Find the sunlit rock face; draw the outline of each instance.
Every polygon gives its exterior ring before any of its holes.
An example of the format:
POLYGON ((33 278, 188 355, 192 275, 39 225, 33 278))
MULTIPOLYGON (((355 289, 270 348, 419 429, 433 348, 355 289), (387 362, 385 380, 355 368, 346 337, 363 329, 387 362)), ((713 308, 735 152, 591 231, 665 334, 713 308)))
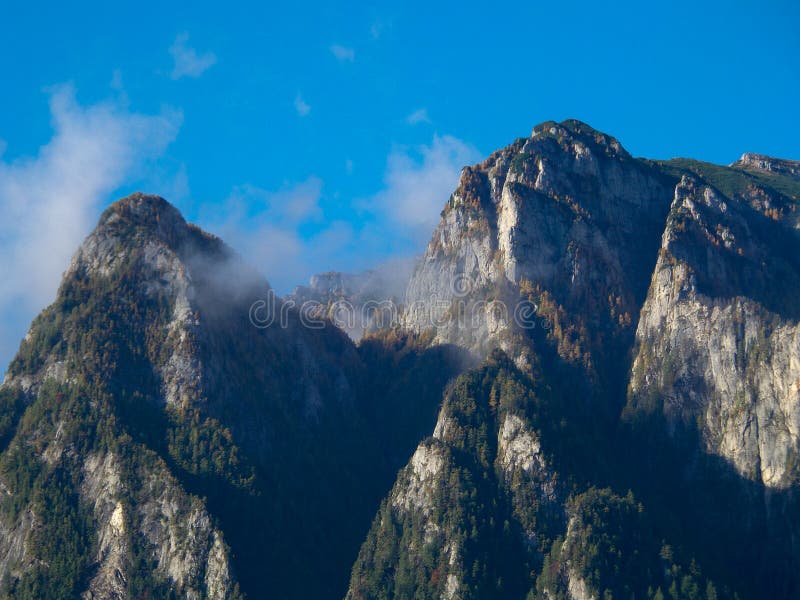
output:
POLYGON ((728 167, 684 159, 657 161, 634 158, 613 138, 577 121, 547 122, 479 164, 465 168, 414 273, 321 274, 283 300, 220 240, 191 225, 162 198, 137 193, 111 206, 71 261, 55 301, 33 322, 0 388, 0 597, 341 598, 604 598, 668 594, 673 583, 717 597, 795 597, 800 588, 796 494, 800 461, 800 231, 798 163, 749 153, 728 167), (340 304, 349 302, 356 323, 337 321, 340 304), (316 306, 311 325, 297 309, 308 301, 316 306), (274 323, 259 320, 269 300, 274 323))
POLYGON ((491 155, 485 162, 465 168, 458 186, 446 204, 440 222, 406 289, 403 325, 415 331, 433 330, 437 342, 458 344, 483 357, 495 345, 509 351, 521 366, 531 363, 532 329, 544 327, 563 361, 579 365, 592 386, 629 378, 629 411, 645 410, 646 399, 657 396, 669 423, 678 420, 699 425, 706 449, 729 460, 740 474, 771 486, 790 486, 798 452, 797 300, 797 180, 800 163, 747 153, 728 168, 681 160, 660 162, 632 158, 616 140, 576 121, 538 125, 531 135, 491 155), (539 317, 532 322, 519 318, 520 300, 531 300, 539 317))
POLYGON ((632 158, 616 140, 577 121, 539 124, 528 138, 520 139, 479 164, 465 168, 458 186, 443 209, 442 218, 406 289, 404 325, 415 330, 434 329, 438 341, 464 345, 479 355, 498 345, 525 361, 518 339, 530 337, 530 328, 550 327, 563 357, 596 371, 597 354, 629 345, 657 254, 658 241, 671 200, 674 181, 650 163, 632 158), (541 318, 529 318, 520 300, 533 302, 541 318))
POLYGON ((684 175, 676 187, 648 297, 639 321, 630 388, 630 412, 662 411, 671 425, 688 425, 699 427, 706 450, 727 459, 741 475, 772 488, 786 488, 797 482, 800 421, 800 340, 798 292, 800 288, 800 267, 795 201, 747 179, 730 197, 696 176, 684 175))
MULTIPOLYGON (((750 154, 728 167, 684 159, 657 161, 632 158, 614 139, 575 121, 537 125, 531 137, 519 140, 464 171, 458 186, 443 208, 441 220, 407 287, 402 322, 410 330, 430 333, 435 343, 459 345, 483 360, 498 347, 548 395, 548 406, 558 418, 560 451, 548 454, 553 438, 542 437, 543 420, 464 405, 481 432, 464 431, 465 418, 446 397, 431 439, 421 443, 384 503, 353 570, 349 599, 403 589, 411 578, 432 597, 502 597, 506 590, 472 579, 474 572, 498 574, 487 557, 470 553, 458 532, 481 519, 463 507, 454 522, 458 500, 445 493, 457 480, 451 447, 494 463, 494 477, 508 486, 494 492, 497 508, 505 498, 523 516, 544 510, 518 533, 528 549, 529 598, 603 598, 604 567, 588 571, 585 553, 593 536, 610 534, 596 511, 628 520, 627 533, 648 525, 634 499, 591 489, 565 501, 553 461, 575 459, 558 475, 568 480, 588 468, 590 482, 602 472, 645 490, 661 521, 690 517, 684 535, 693 541, 703 560, 725 566, 716 571, 742 587, 744 597, 770 589, 777 596, 790 598, 797 585, 796 526, 800 392, 798 333, 800 270, 797 203, 800 199, 797 162, 750 154), (743 538, 754 540, 745 563, 731 571, 728 546, 743 538), (542 532, 558 534, 547 557, 536 553, 542 532), (521 302, 534 307, 535 325, 513 318, 521 302), (626 440, 616 451, 608 449, 622 429, 626 440), (476 560, 472 572, 458 563, 467 554, 476 560), (432 548, 443 563, 430 562, 422 549, 432 548), (665 494, 686 506, 660 505, 665 494), (767 567, 750 568, 761 556, 767 567), (577 443, 565 441, 562 435, 577 435, 577 443), (619 476, 629 466, 637 473, 619 476)), ((656 538, 646 542, 655 574, 674 573, 672 552, 656 538)), ((469 493, 479 498, 485 489, 476 484, 469 493)), ((708 598, 718 593, 708 581, 708 598)), ((476 403, 481 396, 477 391, 467 395, 476 403)))

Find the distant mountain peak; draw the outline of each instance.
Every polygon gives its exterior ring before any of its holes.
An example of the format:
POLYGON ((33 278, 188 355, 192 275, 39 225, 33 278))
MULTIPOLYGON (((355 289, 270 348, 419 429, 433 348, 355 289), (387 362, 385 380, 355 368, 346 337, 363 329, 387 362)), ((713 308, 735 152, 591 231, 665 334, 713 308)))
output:
POLYGON ((741 168, 754 170, 787 176, 800 181, 800 161, 777 158, 762 154, 746 152, 742 155, 740 159, 729 165, 734 168, 741 168))

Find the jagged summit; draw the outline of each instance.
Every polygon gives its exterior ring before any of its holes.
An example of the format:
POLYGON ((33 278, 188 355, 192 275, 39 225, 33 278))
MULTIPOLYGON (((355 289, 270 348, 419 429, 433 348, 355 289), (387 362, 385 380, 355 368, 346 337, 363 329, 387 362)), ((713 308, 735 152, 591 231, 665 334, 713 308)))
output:
POLYGON ((629 329, 647 290, 647 283, 658 249, 658 241, 673 194, 674 182, 643 161, 631 158, 617 140, 573 119, 560 123, 548 122, 535 126, 532 137, 519 139, 495 153, 481 163, 464 169, 459 184, 444 208, 442 219, 407 289, 405 305, 411 307, 404 317, 406 327, 423 332, 436 322, 437 340, 463 344, 482 353, 500 337, 497 331, 516 329, 510 319, 496 321, 497 313, 478 311, 474 322, 463 328, 456 320, 440 318, 448 311, 424 302, 427 297, 453 299, 452 280, 468 280, 471 296, 479 306, 486 306, 486 290, 534 284, 538 295, 547 291, 548 299, 573 308, 570 314, 581 315, 581 321, 602 322, 605 329, 629 329))
POLYGON ((178 210, 164 198, 155 194, 148 194, 137 191, 112 203, 104 212, 100 220, 102 222, 115 215, 127 215, 140 219, 144 222, 158 220, 164 215, 184 222, 183 218, 178 210))

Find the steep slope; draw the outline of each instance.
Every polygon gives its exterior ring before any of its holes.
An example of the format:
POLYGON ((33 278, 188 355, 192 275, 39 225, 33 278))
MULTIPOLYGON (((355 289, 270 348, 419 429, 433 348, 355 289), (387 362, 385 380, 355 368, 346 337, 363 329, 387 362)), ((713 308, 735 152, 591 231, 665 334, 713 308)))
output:
POLYGON ((680 167, 681 175, 662 239, 662 246, 638 327, 625 417, 641 465, 629 475, 648 489, 649 498, 659 500, 675 526, 695 541, 716 571, 732 573, 742 593, 750 597, 795 597, 799 590, 800 506, 798 499, 798 419, 800 403, 798 388, 798 288, 800 272, 797 218, 798 182, 784 176, 715 166, 691 161, 671 161, 664 168, 680 167))
POLYGON ((658 244, 677 178, 648 161, 632 158, 617 140, 577 121, 536 125, 530 138, 517 140, 479 164, 463 170, 459 185, 444 207, 441 220, 408 285, 402 322, 412 331, 430 331, 436 341, 462 346, 481 358, 495 346, 506 350, 520 368, 553 391, 555 407, 566 425, 561 433, 564 458, 571 461, 570 469, 603 486, 616 482, 617 458, 596 448, 609 446, 616 437, 619 413, 623 409, 636 323, 658 255, 658 244))
POLYGON ((550 327, 560 355, 596 374, 601 369, 597 350, 629 341, 657 254, 657 242, 672 195, 672 179, 645 162, 632 158, 615 139, 574 120, 558 124, 550 122, 537 126, 529 139, 521 139, 497 152, 481 164, 465 168, 458 186, 443 210, 442 219, 407 288, 405 325, 414 330, 435 329, 438 339, 461 344, 481 354, 498 343, 508 347, 508 338, 542 323, 527 322, 524 313, 516 311, 520 294, 533 302, 550 327), (460 305, 466 308, 467 319, 460 318, 460 305), (506 304, 504 311, 493 300, 506 304))
MULTIPOLYGON (((650 557, 635 568, 650 572, 664 571, 661 540, 670 539, 721 584, 720 595, 733 588, 743 597, 794 597, 798 589, 800 526, 797 492, 797 419, 800 403, 797 384, 798 238, 798 163, 748 154, 729 168, 680 158, 663 162, 631 158, 614 139, 576 121, 538 125, 529 139, 521 139, 464 172, 406 292, 404 325, 485 357, 493 347, 502 347, 542 394, 554 435, 542 447, 550 452, 550 463, 584 500, 561 501, 569 525, 553 543, 535 591, 548 597, 596 597, 606 589, 625 596, 622 564, 604 564, 604 553, 580 557, 597 526, 575 537, 598 501, 604 514, 628 515, 610 538, 626 540, 639 514, 624 493, 630 488, 647 508, 651 533, 641 552, 650 557), (586 588, 573 582, 570 573, 575 563, 587 564, 586 588), (620 495, 589 492, 611 486, 620 495)), ((414 461, 401 473, 354 570, 351 596, 382 597, 393 569, 420 561, 402 553, 406 543, 378 545, 378 529, 387 540, 420 529, 393 505, 394 500, 419 487, 414 461)), ((675 578, 656 585, 676 597, 701 597, 703 585, 689 594, 675 578)), ((444 510, 428 529, 449 523, 452 531, 469 526, 444 510)), ((426 581, 417 565, 404 580, 426 581)), ((497 429, 492 417, 483 415, 482 428, 497 429)), ((426 592, 433 597, 450 597, 442 587, 426 592)))
POLYGON ((353 600, 384 598, 443 598, 447 599, 536 598, 661 597, 673 587, 689 598, 717 598, 715 586, 703 578, 694 563, 690 570, 675 563, 672 548, 663 545, 630 492, 624 499, 607 490, 590 489, 568 498, 574 484, 554 470, 558 460, 548 453, 548 438, 553 441, 555 432, 547 406, 534 392, 535 385, 501 351, 495 350, 484 365, 460 377, 447 392, 433 436, 420 444, 379 511, 355 565, 347 598, 353 600))
POLYGON ((708 180, 685 174, 676 189, 652 282, 637 331, 637 350, 630 387, 630 412, 661 410, 671 423, 698 424, 707 450, 728 459, 741 475, 774 488, 785 488, 797 483, 798 436, 800 432, 800 330, 798 326, 800 282, 800 235, 797 230, 797 205, 794 199, 740 177, 739 186, 727 197, 708 180))
MULTIPOLYGON (((217 258, 223 251, 218 241, 187 228, 175 211, 157 199, 135 197, 108 210, 96 232, 86 240, 68 268, 56 302, 34 322, 9 370, 2 387, 6 446, 0 461, 3 494, 0 530, 4 537, 0 589, 18 598, 72 598, 85 590, 88 597, 119 598, 144 594, 165 594, 170 588, 185 596, 229 597, 235 588, 228 547, 203 501, 183 488, 164 457, 144 443, 130 442, 139 432, 120 423, 120 415, 129 410, 145 411, 160 404, 175 409, 175 431, 180 430, 188 391, 199 383, 201 366, 190 354, 196 320, 189 303, 190 275, 174 249, 196 247, 217 258), (145 222, 152 226, 147 233, 141 229, 145 222), (133 271, 145 274, 137 281, 133 271)), ((225 460, 235 462, 236 455, 218 422, 207 421, 208 432, 219 434, 218 448, 225 460)))
POLYGON ((446 395, 433 436, 420 444, 381 507, 354 569, 348 598, 459 598, 522 597, 526 592, 531 564, 561 517, 557 508, 558 480, 539 446, 539 436, 530 419, 537 411, 535 396, 505 356, 496 352, 489 365, 459 378, 446 395))
POLYGON ((374 343, 358 350, 342 331, 319 319, 309 328, 270 291, 269 286, 217 239, 186 223, 176 210, 161 198, 136 194, 111 206, 74 257, 54 303, 34 322, 0 389, 0 591, 16 598, 71 598, 82 593, 94 598, 184 597, 235 598, 242 592, 250 597, 339 597, 345 591, 347 574, 377 503, 412 446, 432 426, 443 386, 460 364, 460 357, 406 339, 406 361, 396 365, 397 381, 412 382, 414 372, 437 373, 413 391, 418 413, 390 443, 381 443, 372 431, 387 429, 382 419, 400 414, 407 397, 403 383, 388 387, 373 379, 367 365, 386 363, 395 348, 374 343))

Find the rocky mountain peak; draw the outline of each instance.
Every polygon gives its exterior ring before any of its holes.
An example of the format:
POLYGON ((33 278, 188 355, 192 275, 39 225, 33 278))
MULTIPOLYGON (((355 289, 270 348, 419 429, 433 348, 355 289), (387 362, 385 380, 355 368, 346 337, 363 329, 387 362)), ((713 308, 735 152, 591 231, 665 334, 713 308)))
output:
POLYGON ((151 238, 155 238, 175 249, 191 238, 196 242, 209 242, 216 246, 222 246, 221 240, 186 222, 179 210, 161 196, 136 192, 113 203, 101 216, 93 235, 102 235, 108 232, 118 235, 123 234, 144 235, 151 238))
POLYGON ((160 196, 136 191, 130 195, 122 198, 111 204, 104 212, 101 218, 101 224, 115 216, 120 217, 124 216, 138 221, 143 224, 150 223, 155 223, 165 217, 182 223, 186 223, 180 212, 165 199, 160 196))
POLYGON ((257 591, 265 580, 278 597, 330 597, 332 589, 343 593, 349 566, 374 505, 396 469, 384 466, 384 453, 365 424, 361 386, 367 377, 356 347, 336 328, 304 326, 296 312, 283 313, 264 281, 218 239, 187 223, 174 207, 158 196, 135 194, 112 204, 78 250, 53 303, 34 322, 0 389, 0 597, 35 598, 241 598, 237 585, 257 591), (321 570, 307 581, 294 577, 290 564, 301 564, 300 555, 321 570), (50 568, 61 554, 69 555, 70 565, 50 568), (339 501, 331 490, 352 486, 339 501), (315 488, 320 491, 299 503, 297 499, 315 488), (32 473, 23 486, 16 473, 32 473), (333 558, 320 552, 335 546, 333 558), (70 522, 59 510, 77 516, 70 522), (288 482, 279 492, 274 482, 288 482), (251 312, 258 302, 260 319, 251 312), (328 532, 320 545, 319 531, 328 532))
POLYGON ((218 238, 185 221, 178 209, 160 196, 138 192, 114 202, 101 216, 96 227, 83 242, 73 257, 64 277, 65 283, 75 278, 99 277, 106 278, 135 263, 139 265, 138 276, 139 282, 150 290, 169 288, 171 295, 186 296, 193 279, 204 277, 212 283, 217 279, 227 277, 244 281, 255 282, 263 279, 246 266, 227 245, 218 238))
POLYGON ((617 139, 609 135, 599 131, 584 122, 574 119, 568 119, 559 123, 552 121, 547 121, 539 124, 534 127, 531 134, 531 139, 540 139, 553 138, 562 144, 566 143, 574 145, 578 141, 609 156, 631 157, 629 153, 625 150, 617 139))
POLYGON ((437 340, 465 345, 481 354, 515 328, 510 316, 521 298, 552 306, 555 313, 566 310, 577 319, 569 328, 585 329, 591 321, 608 330, 629 330, 645 292, 658 247, 657 243, 672 196, 674 183, 643 161, 631 158, 617 140, 573 119, 558 123, 551 121, 536 126, 531 137, 519 139, 478 164, 464 169, 458 186, 444 208, 442 219, 407 288, 405 325, 419 331, 435 328, 437 340), (472 303, 477 307, 466 323, 445 316, 456 314, 454 304, 472 303), (502 298, 507 309, 487 301, 502 298), (457 281, 464 289, 453 289, 457 281))
POLYGON ((396 264, 359 274, 324 272, 267 311, 269 286, 221 241, 190 224, 162 197, 137 193, 113 203, 78 250, 53 304, 36 319, 0 391, 0 596, 20 598, 189 598, 340 598, 363 530, 385 496, 353 571, 348 597, 531 598, 674 597, 702 598, 763 597, 797 597, 800 558, 796 550, 800 451, 800 260, 798 163, 749 153, 729 167, 685 159, 655 161, 633 158, 614 138, 578 121, 549 122, 464 170, 413 276, 396 264), (307 325, 304 312, 286 306, 316 305, 323 327, 307 325), (378 320, 387 306, 399 322, 378 320), (452 375, 483 363, 449 384, 452 375))
POLYGON ((743 154, 740 159, 731 164, 730 167, 748 169, 788 176, 794 179, 800 180, 800 161, 777 158, 761 154, 748 152, 743 154))

